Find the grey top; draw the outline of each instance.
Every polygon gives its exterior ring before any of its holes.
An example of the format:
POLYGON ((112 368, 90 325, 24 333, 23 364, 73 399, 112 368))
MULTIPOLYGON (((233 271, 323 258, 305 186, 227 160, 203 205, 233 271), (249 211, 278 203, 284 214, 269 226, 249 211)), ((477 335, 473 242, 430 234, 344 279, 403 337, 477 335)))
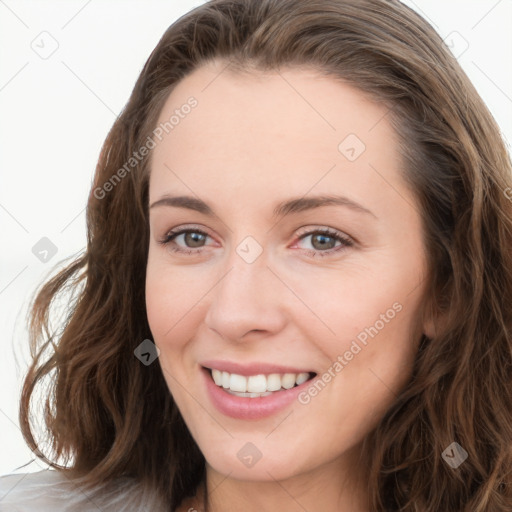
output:
POLYGON ((158 512, 164 510, 162 503, 156 495, 143 488, 141 484, 129 478, 120 479, 114 483, 107 484, 98 492, 86 491, 82 489, 77 481, 72 480, 59 471, 51 469, 30 473, 11 474, 0 477, 0 512, 132 512, 153 511, 158 512))

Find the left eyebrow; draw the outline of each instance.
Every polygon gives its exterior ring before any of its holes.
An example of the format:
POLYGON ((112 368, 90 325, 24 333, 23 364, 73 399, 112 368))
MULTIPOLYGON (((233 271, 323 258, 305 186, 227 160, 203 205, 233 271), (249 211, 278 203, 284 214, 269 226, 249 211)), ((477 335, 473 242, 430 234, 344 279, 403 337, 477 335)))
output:
POLYGON ((282 217, 287 215, 325 206, 334 205, 344 206, 361 213, 365 213, 377 218, 375 214, 360 204, 344 196, 322 195, 321 196, 305 197, 296 198, 279 203, 273 211, 275 217, 282 217))
MULTIPOLYGON (((361 213, 365 213, 377 218, 375 214, 360 204, 344 196, 322 195, 321 196, 293 198, 279 203, 274 209, 273 213, 274 217, 282 217, 296 213, 325 206, 334 205, 343 206, 361 213)), ((215 216, 213 209, 207 203, 200 199, 190 196, 172 196, 166 195, 151 204, 150 208, 162 206, 176 207, 190 209, 209 216, 215 216)))

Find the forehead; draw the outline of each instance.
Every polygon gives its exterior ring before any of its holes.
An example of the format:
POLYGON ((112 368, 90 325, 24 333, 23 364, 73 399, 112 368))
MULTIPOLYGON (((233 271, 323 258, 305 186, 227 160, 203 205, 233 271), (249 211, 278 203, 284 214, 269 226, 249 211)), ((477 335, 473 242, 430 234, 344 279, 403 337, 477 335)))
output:
MULTIPOLYGON (((240 190, 248 187, 267 195, 270 188, 294 188, 293 193, 304 194, 321 179, 327 188, 339 183, 340 175, 355 182, 376 181, 375 173, 368 165, 397 169, 398 163, 395 135, 386 118, 387 107, 369 100, 366 95, 354 87, 312 69, 291 68, 273 72, 232 72, 218 61, 198 68, 179 82, 166 101, 158 120, 158 126, 167 126, 153 151, 151 168, 150 197, 169 184, 185 190, 185 183, 178 177, 186 176, 188 183, 196 187, 221 185, 240 190), (196 106, 189 109, 192 97, 196 106), (335 166, 336 173, 329 172, 335 166)), ((382 178, 377 178, 377 185, 382 186, 382 178)))
MULTIPOLYGON (((194 131, 219 135, 229 132, 232 142, 252 140, 252 135, 258 135, 260 139, 273 139, 276 134, 280 138, 275 141, 301 138, 314 143, 306 145, 305 149, 318 146, 319 139, 324 140, 327 148, 348 133, 353 133, 371 143, 369 133, 386 114, 387 107, 369 100, 363 92, 337 78, 323 75, 318 71, 308 68, 289 68, 278 71, 255 71, 233 72, 222 63, 215 61, 199 67, 179 82, 168 98, 160 114, 158 123, 163 124, 170 119, 175 112, 179 113, 192 95, 197 101, 197 106, 184 116, 172 129, 172 139, 177 143, 190 134, 189 128, 193 121, 186 122, 187 116, 200 122, 200 126, 193 126, 194 131)), ((201 144, 208 147, 210 140, 202 140, 201 144)), ((382 127, 390 129, 385 121, 382 127)))

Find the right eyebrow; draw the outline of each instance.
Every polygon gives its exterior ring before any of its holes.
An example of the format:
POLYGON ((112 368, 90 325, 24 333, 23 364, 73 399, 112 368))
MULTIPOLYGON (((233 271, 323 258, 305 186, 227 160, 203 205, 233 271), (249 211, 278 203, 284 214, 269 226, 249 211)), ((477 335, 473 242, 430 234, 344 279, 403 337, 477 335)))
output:
POLYGON ((190 209, 201 213, 210 216, 214 215, 212 208, 206 203, 200 199, 195 198, 191 196, 174 196, 164 195, 158 200, 152 203, 150 207, 151 208, 162 206, 176 207, 190 209))

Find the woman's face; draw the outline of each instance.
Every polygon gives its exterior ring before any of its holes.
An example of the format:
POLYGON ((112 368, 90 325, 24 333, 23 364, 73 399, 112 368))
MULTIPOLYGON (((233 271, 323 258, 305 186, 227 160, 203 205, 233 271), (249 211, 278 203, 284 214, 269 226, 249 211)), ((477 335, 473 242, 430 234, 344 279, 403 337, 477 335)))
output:
POLYGON ((256 480, 282 479, 334 464, 341 468, 383 415, 409 379, 421 334, 429 329, 422 321, 422 304, 427 269, 418 204, 401 177, 397 140, 386 118, 387 108, 366 99, 357 89, 306 70, 290 69, 279 73, 238 75, 222 69, 226 65, 219 62, 202 67, 183 79, 169 97, 161 113, 152 156, 149 197, 150 211, 150 236, 146 286, 147 314, 165 380, 192 434, 211 468, 232 478, 256 480))

